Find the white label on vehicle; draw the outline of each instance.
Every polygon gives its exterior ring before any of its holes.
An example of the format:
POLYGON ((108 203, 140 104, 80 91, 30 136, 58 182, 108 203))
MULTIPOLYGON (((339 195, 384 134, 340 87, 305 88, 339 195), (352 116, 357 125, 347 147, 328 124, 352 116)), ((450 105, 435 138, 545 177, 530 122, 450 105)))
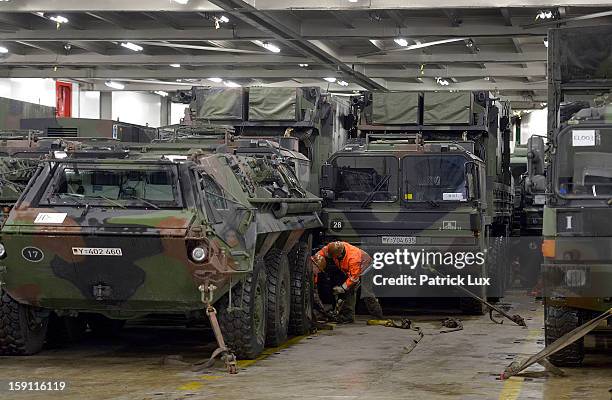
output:
POLYGON ((39 213, 35 219, 34 222, 36 224, 59 224, 63 223, 67 215, 67 213, 39 213))
POLYGON ((383 236, 382 239, 382 244, 416 244, 416 237, 398 236, 383 236))
POLYGON ((534 198, 534 204, 537 205, 544 205, 546 202, 546 196, 544 195, 535 195, 534 198))
POLYGON ((122 248, 99 248, 77 247, 72 248, 73 255, 84 256, 122 256, 122 248))
POLYGON ((446 201, 463 201, 464 199, 463 193, 459 192, 460 193, 443 193, 443 200, 446 201))
POLYGON ((595 146, 595 130, 573 130, 572 135, 572 146, 574 147, 595 146))

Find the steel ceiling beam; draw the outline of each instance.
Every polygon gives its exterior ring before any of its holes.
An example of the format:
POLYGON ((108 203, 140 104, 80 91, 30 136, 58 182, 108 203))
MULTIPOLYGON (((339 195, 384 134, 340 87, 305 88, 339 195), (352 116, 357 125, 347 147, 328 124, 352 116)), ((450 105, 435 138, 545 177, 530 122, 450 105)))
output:
POLYGON ((384 86, 362 74, 355 71, 336 57, 324 49, 304 39, 299 31, 300 27, 296 30, 292 27, 287 26, 267 13, 258 10, 249 4, 241 0, 211 0, 211 2, 226 11, 245 22, 264 32, 272 35, 286 45, 307 56, 313 58, 322 62, 333 68, 337 69, 348 76, 358 84, 367 89, 388 90, 384 86))

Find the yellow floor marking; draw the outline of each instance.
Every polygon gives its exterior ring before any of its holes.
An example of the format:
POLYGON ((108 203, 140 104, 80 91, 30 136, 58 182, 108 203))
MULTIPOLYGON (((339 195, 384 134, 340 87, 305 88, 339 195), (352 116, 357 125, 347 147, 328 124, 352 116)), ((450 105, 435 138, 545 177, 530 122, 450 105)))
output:
MULTIPOLYGON (((508 379, 505 382, 499 397, 499 400, 516 400, 519 396, 522 389, 524 378, 515 376, 508 379)), ((530 329, 526 339, 529 341, 538 338, 541 333, 541 330, 535 329, 530 329)), ((520 350, 527 350, 528 343, 525 343, 520 350)))
POLYGON ((178 390, 184 390, 188 391, 197 390, 203 387, 205 385, 201 382, 193 381, 194 382, 189 382, 182 385, 178 387, 178 390))
MULTIPOLYGON (((258 362, 267 358, 277 352, 292 346, 298 343, 311 335, 303 335, 301 336, 293 337, 278 347, 270 348, 266 348, 257 358, 250 360, 238 360, 236 365, 240 368, 246 368, 258 362)), ((188 391, 201 389, 205 384, 204 382, 192 381, 193 382, 188 382, 178 387, 178 390, 184 390, 188 391)), ((224 375, 202 375, 198 378, 209 381, 220 379, 224 375)))
POLYGON ((298 336, 290 339, 281 345, 277 347, 271 348, 266 348, 259 356, 254 359, 248 360, 238 360, 236 365, 240 368, 246 368, 258 362, 267 358, 271 355, 281 350, 285 349, 298 343, 310 335, 301 335, 303 336, 298 336))

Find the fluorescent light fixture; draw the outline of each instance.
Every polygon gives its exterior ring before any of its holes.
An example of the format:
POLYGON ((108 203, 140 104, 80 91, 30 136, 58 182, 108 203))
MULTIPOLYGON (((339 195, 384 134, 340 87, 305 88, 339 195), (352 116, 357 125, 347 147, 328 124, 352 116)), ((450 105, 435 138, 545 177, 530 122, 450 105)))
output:
POLYGON ((273 44, 268 42, 263 42, 259 40, 255 40, 254 43, 274 53, 278 53, 282 50, 280 48, 273 44))
POLYGON ((536 20, 543 19, 553 19, 555 16, 552 10, 539 10, 535 18, 536 20))
POLYGON ((359 1, 357 0, 348 0, 349 3, 356 3, 359 1))
POLYGON ((395 38, 394 40, 396 44, 397 44, 403 47, 406 47, 408 44, 407 40, 403 38, 395 38))
POLYGON ((6 47, 2 46, 0 46, 0 53, 8 53, 9 51, 6 47))
POLYGON ((310 65, 306 63, 300 63, 299 66, 302 67, 307 67, 310 65))
POLYGON ((216 77, 212 77, 210 78, 206 78, 210 81, 217 83, 221 83, 223 80, 220 78, 216 77))
POLYGON ((168 65, 171 67, 176 68, 180 68, 181 66, 181 64, 175 63, 171 64, 168 65))
POLYGON ((143 47, 138 45, 131 42, 123 42, 120 44, 121 46, 136 52, 144 50, 143 49, 143 47))
POLYGON ((240 87, 241 85, 232 81, 225 81, 223 82, 225 86, 230 87, 240 87))
POLYGON ((337 82, 338 85, 343 86, 348 86, 349 84, 349 83, 343 80, 341 80, 337 82))
POLYGON ((123 90, 125 87, 125 85, 121 83, 113 81, 106 81, 105 84, 108 87, 119 90, 123 90))
POLYGON ((336 79, 335 77, 327 77, 322 79, 324 79, 324 80, 328 82, 333 83, 337 80, 336 79))
POLYGON ((168 92, 159 90, 153 92, 158 95, 163 97, 167 97, 168 96, 168 92))
POLYGON ((188 0, 172 0, 175 2, 179 4, 185 5, 190 1, 188 0))
POLYGON ((548 40, 546 37, 543 41, 544 44, 547 49, 548 47, 548 40))
POLYGON ((437 76, 436 81, 440 86, 448 86, 450 84, 448 80, 437 76))
POLYGON ((220 18, 219 16, 219 21, 224 23, 228 23, 229 22, 229 18, 227 16, 223 15, 220 18))
POLYGON ((59 15, 55 16, 53 16, 49 18, 51 20, 59 24, 64 24, 69 22, 69 21, 66 17, 59 15))

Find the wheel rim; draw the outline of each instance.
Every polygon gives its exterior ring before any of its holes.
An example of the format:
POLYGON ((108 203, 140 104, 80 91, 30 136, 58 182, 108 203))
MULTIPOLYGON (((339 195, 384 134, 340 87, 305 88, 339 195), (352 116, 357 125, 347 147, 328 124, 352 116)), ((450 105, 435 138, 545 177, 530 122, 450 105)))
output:
POLYGON ((263 343, 265 340, 265 323, 264 325, 265 312, 264 299, 263 288, 260 281, 256 286, 255 293, 253 315, 253 323, 255 331, 255 335, 259 343, 263 343))

